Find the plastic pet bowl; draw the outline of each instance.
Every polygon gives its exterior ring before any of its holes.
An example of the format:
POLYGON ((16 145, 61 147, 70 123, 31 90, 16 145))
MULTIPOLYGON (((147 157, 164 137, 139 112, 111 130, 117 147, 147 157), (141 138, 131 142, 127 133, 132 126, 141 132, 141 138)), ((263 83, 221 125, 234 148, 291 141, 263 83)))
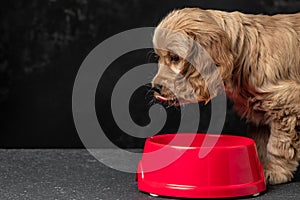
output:
POLYGON ((254 141, 249 138, 237 136, 225 135, 201 134, 185 134, 167 134, 150 137, 146 141, 142 158, 138 163, 137 172, 138 190, 155 195, 188 198, 224 198, 257 195, 266 189, 262 165, 258 158, 254 141))

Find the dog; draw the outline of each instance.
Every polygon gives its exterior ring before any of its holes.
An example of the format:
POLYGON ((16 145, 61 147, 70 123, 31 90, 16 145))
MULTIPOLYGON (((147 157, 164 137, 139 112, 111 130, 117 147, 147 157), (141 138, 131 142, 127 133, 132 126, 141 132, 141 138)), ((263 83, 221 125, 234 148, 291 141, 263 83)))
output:
POLYGON ((213 10, 203 10, 199 8, 186 8, 175 10, 168 14, 157 26, 153 36, 154 49, 158 57, 158 71, 152 81, 152 86, 155 91, 154 96, 159 100, 176 106, 187 103, 208 102, 223 91, 233 101, 235 109, 239 115, 247 120, 249 128, 248 133, 256 142, 259 157, 264 167, 265 177, 266 182, 270 184, 278 184, 291 181, 294 173, 297 169, 300 156, 300 30, 300 13, 290 14, 280 14, 271 16, 246 14, 238 12, 228 12, 213 10), (198 48, 192 43, 181 37, 174 37, 169 34, 158 34, 161 29, 171 30, 191 39, 199 44, 205 51, 198 48), (218 74, 224 87, 220 87, 220 84, 216 84, 216 78, 218 74), (210 56, 211 62, 206 57, 205 52, 210 56), (201 72, 206 73, 206 79, 201 72))

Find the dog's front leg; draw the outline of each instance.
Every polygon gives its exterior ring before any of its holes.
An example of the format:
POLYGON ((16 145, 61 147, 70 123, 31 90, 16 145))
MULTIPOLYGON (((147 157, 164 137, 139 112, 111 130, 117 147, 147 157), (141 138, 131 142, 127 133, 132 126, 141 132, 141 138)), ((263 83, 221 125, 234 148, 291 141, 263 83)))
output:
POLYGON ((271 129, 269 140, 267 146, 267 158, 265 164, 265 177, 267 182, 271 184, 275 184, 284 183, 289 181, 293 178, 293 174, 296 170, 298 165, 299 152, 299 148, 296 144, 298 143, 299 139, 299 134, 296 130, 297 118, 295 115, 289 115, 289 110, 279 110, 273 113, 272 119, 270 123, 270 131, 271 129))

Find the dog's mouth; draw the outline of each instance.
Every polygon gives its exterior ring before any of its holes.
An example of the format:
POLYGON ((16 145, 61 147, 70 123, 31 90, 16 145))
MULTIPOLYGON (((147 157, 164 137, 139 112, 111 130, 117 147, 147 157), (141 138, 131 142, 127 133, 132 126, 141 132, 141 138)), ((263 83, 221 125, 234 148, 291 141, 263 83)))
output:
MULTIPOLYGON (((154 96, 159 102, 165 103, 169 105, 172 105, 177 106, 193 103, 197 103, 195 102, 191 101, 178 97, 180 98, 174 97, 167 97, 163 96, 156 92, 155 91, 154 96)), ((198 99, 198 101, 196 102, 204 102, 204 105, 207 105, 210 101, 212 99, 198 99)))
POLYGON ((189 101, 182 98, 172 97, 165 97, 157 93, 154 94, 154 95, 156 99, 160 102, 169 104, 170 105, 178 106, 186 104, 187 104, 191 103, 189 101))

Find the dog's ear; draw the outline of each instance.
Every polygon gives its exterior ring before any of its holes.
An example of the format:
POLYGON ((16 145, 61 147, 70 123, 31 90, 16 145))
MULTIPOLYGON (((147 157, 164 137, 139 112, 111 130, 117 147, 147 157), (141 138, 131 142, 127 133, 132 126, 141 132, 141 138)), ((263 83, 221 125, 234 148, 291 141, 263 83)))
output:
MULTIPOLYGON (((204 30, 195 30, 185 33, 190 37, 199 44, 194 44, 193 49, 191 53, 196 59, 203 59, 203 50, 199 50, 199 47, 194 47, 201 45, 202 48, 204 48, 211 58, 214 63, 217 67, 223 80, 228 79, 231 75, 233 68, 233 56, 231 51, 229 38, 226 32, 222 30, 219 27, 215 26, 211 28, 207 28, 204 30)), ((198 63, 197 61, 194 62, 198 63)))

